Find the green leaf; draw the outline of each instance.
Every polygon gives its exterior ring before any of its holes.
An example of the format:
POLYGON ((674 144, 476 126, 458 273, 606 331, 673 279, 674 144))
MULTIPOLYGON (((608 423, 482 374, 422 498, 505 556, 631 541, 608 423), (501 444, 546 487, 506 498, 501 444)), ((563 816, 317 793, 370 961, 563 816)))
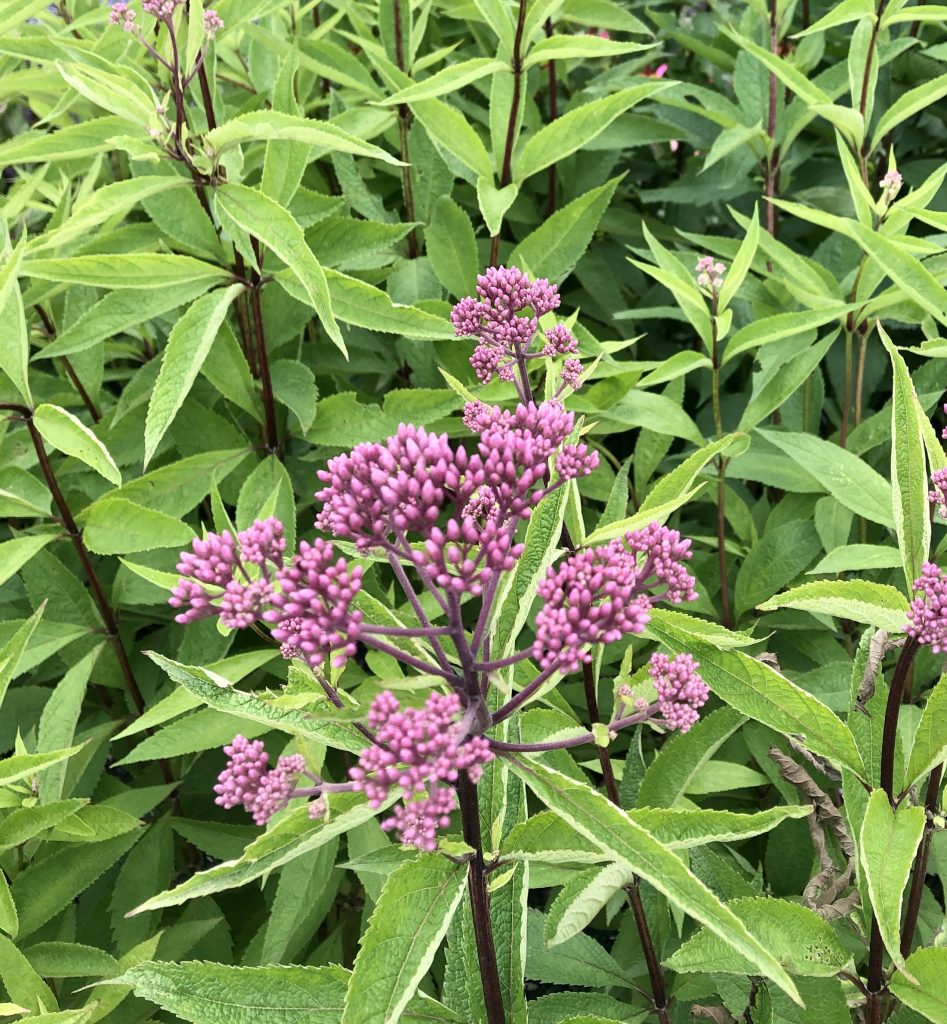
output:
MULTIPOLYGON (((0 935, 0 973, 7 996, 16 1003, 27 1006, 39 1015, 48 1007, 57 1008, 58 1004, 53 993, 32 967, 21 951, 5 935, 0 935)), ((31 1020, 37 1020, 35 1015, 31 1020)))
POLYGON ((817 556, 821 548, 818 534, 810 521, 800 519, 782 523, 768 530, 757 544, 753 546, 740 567, 734 586, 735 613, 738 617, 754 607, 760 607, 760 603, 803 573, 817 556))
POLYGON ((165 907, 179 905, 193 899, 237 888, 266 875, 280 866, 324 845, 370 819, 392 803, 394 798, 381 808, 371 808, 360 794, 333 794, 329 799, 331 813, 327 820, 314 821, 309 818, 308 809, 302 806, 289 811, 246 847, 238 858, 218 864, 195 874, 177 886, 148 899, 129 913, 129 917, 165 907))
POLYGON ((120 972, 118 961, 104 950, 95 947, 73 942, 49 941, 35 944, 26 950, 26 955, 34 969, 44 978, 77 978, 110 977, 120 972))
POLYGON ((871 521, 892 528, 894 524, 889 511, 892 506, 891 487, 885 479, 856 455, 831 442, 806 434, 758 429, 761 435, 788 456, 816 480, 845 507, 871 521))
POLYGON ((604 988, 619 986, 627 988, 633 983, 634 974, 630 969, 622 965, 604 949, 602 945, 588 934, 579 933, 552 948, 546 946, 544 915, 534 909, 529 909, 527 915, 527 943, 526 978, 549 984, 604 988))
POLYGON ((943 675, 929 694, 915 734, 910 756, 903 783, 900 787, 899 792, 907 790, 925 776, 933 768, 942 761, 947 751, 947 675, 943 675))
POLYGON ((635 877, 626 863, 617 862, 603 866, 596 866, 576 874, 566 882, 550 906, 545 918, 544 937, 547 947, 555 947, 583 932, 609 900, 635 877))
POLYGON ((0 761, 0 786, 7 786, 21 779, 34 777, 41 771, 73 756, 82 749, 82 744, 68 748, 59 750, 31 754, 25 753, 15 754, 0 761))
POLYGON ((835 335, 831 335, 809 347, 796 357, 777 365, 772 364, 754 380, 754 393, 745 407, 738 426, 740 431, 749 431, 778 408, 798 390, 815 371, 833 344, 835 335))
POLYGON ((144 467, 150 462, 160 442, 186 398, 217 336, 218 331, 233 301, 243 289, 243 285, 235 284, 227 288, 213 291, 196 300, 176 322, 170 333, 148 407, 144 433, 144 467))
MULTIPOLYGON (((83 120, 52 131, 46 131, 36 128, 21 132, 6 140, 0 146, 0 163, 7 165, 35 162, 57 162, 90 156, 109 148, 109 140, 126 128, 123 120, 115 115, 83 120)), ((17 14, 17 25, 22 21, 22 9, 17 14)))
POLYGON ((747 930, 741 919, 725 907, 709 889, 693 875, 683 862, 602 795, 584 783, 577 782, 539 763, 511 759, 511 767, 542 802, 603 851, 650 883, 673 903, 749 959, 755 966, 755 971, 771 979, 792 998, 797 998, 795 986, 777 960, 747 930))
POLYGON ((166 548, 186 547, 195 537, 193 530, 179 519, 137 504, 125 498, 107 495, 90 506, 83 512, 83 537, 88 548, 98 554, 122 554, 166 548))
MULTIPOLYGON (((0 584, 4 583, 18 572, 25 565, 31 560, 34 555, 55 539, 54 535, 48 534, 34 536, 30 535, 17 537, 0 543, 0 584)), ((0 701, 5 692, 9 679, 6 684, 0 683, 0 701)), ((0 668, 0 680, 2 680, 6 667, 0 668)), ((1 665, 5 649, 0 654, 1 665)), ((9 665, 9 670, 13 672, 13 666, 9 665)))
POLYGON ((652 79, 574 108, 540 129, 528 139, 514 160, 513 180, 518 184, 534 174, 585 146, 598 136, 617 118, 638 103, 672 87, 675 83, 652 79))
POLYGON ((749 439, 747 435, 738 433, 730 433, 703 446, 697 451, 692 453, 678 466, 657 480, 640 506, 640 512, 654 510, 673 500, 691 488, 701 471, 717 456, 726 454, 737 455, 746 449, 749 439))
POLYGON ((893 961, 902 971, 906 970, 900 947, 900 935, 902 902, 916 852, 924 830, 926 815, 923 807, 901 805, 896 810, 892 808, 885 791, 877 789, 871 793, 862 825, 859 842, 859 855, 876 921, 886 948, 893 961))
POLYGON ((257 238, 290 269, 303 288, 309 303, 317 313, 326 331, 344 355, 346 348, 334 316, 325 272, 306 242, 303 231, 288 211, 263 193, 244 185, 223 185, 215 193, 215 202, 220 213, 250 235, 257 238))
POLYGON ((3 243, 0 252, 4 256, 0 269, 0 323, 4 324, 4 329, 0 337, 0 370, 8 377, 23 399, 31 405, 33 401, 28 381, 29 339, 23 302, 17 278, 24 250, 22 241, 11 253, 5 227, 0 236, 3 243))
POLYGON ((909 371, 902 357, 879 322, 878 332, 891 360, 894 378, 893 386, 891 430, 891 475, 894 523, 902 558, 907 591, 920 575, 923 563, 928 560, 931 536, 925 452, 921 426, 926 417, 918 401, 909 371))
MULTIPOLYGON (((21 661, 30 644, 31 639, 46 609, 46 601, 43 601, 32 615, 19 626, 0 648, 0 711, 11 681, 17 676, 21 661)), ((2 553, 4 545, 0 544, 0 582, 6 582, 2 568, 6 561, 2 553)), ((15 540, 30 539, 34 538, 18 538, 15 540)))
MULTIPOLYGON (((846 966, 851 955, 843 949, 830 924, 806 907, 786 901, 762 897, 747 897, 731 901, 728 906, 745 924, 747 928, 776 958, 790 973, 804 977, 833 977, 846 966)), ((717 937, 702 929, 683 944, 665 963, 676 972, 690 972, 752 974, 755 969, 750 961, 730 948, 717 937)))
POLYGON ((728 308, 735 297, 752 264, 758 247, 760 231, 757 208, 755 205, 749 226, 734 259, 725 276, 718 298, 718 309, 721 313, 728 308))
POLYGON ((425 232, 425 244, 435 275, 447 292, 458 299, 473 292, 479 270, 479 260, 473 226, 465 210, 448 196, 441 196, 434 206, 432 219, 425 232))
POLYGON ((571 35, 553 35, 541 40, 532 46, 523 64, 523 70, 553 60, 604 58, 624 54, 641 52, 652 49, 652 45, 614 40, 594 35, 569 34, 571 35))
POLYGON ((341 1024, 395 1024, 433 961, 463 894, 467 876, 467 865, 457 865, 435 854, 423 854, 395 870, 388 878, 362 939, 349 983, 341 1024))
MULTIPOLYGON (((379 159, 389 164, 400 165, 400 161, 393 157, 383 149, 366 142, 332 123, 322 120, 315 120, 273 110, 250 112, 236 117, 207 133, 205 139, 219 154, 239 144, 256 141, 284 140, 305 143, 328 152, 337 152, 379 159)), ((312 154, 312 159, 322 154, 312 154)))
POLYGON ((45 441, 64 454, 77 458, 115 485, 120 486, 122 482, 121 474, 108 450, 100 439, 75 416, 58 406, 43 403, 33 413, 33 422, 45 441))
MULTIPOLYGON (((19 925, 17 910, 4 872, 0 868, 0 930, 10 936, 15 937, 18 931, 19 925)), ((2 1008, 4 1004, 0 1003, 0 1016, 3 1016, 2 1008)))
POLYGON ((200 283, 210 285, 230 279, 230 272, 206 262, 184 255, 158 253, 131 253, 119 255, 85 255, 57 258, 41 258, 25 260, 22 272, 33 279, 111 289, 162 289, 171 309, 169 292, 178 287, 193 287, 200 283))
POLYGON ((526 265, 534 276, 544 277, 557 282, 567 277, 585 253, 622 177, 615 177, 606 183, 579 196, 547 218, 518 244, 510 258, 511 265, 526 265))
POLYGON ((894 568, 901 565, 901 558, 897 549, 880 545, 854 544, 843 546, 832 551, 807 573, 806 575, 833 574, 871 569, 881 569, 894 568))
POLYGON ((147 656, 153 661, 172 679, 209 706, 236 716, 355 753, 360 753, 365 747, 365 739, 350 726, 329 721, 321 721, 316 715, 281 707, 249 693, 235 689, 230 681, 206 669, 181 664, 154 652, 146 651, 147 656))
POLYGON ((326 275, 334 311, 339 320, 370 330, 427 340, 445 339, 456 337, 447 317, 434 315, 412 306, 396 303, 382 290, 357 279, 327 268, 326 275))
POLYGON ((678 735, 662 746, 646 771, 639 788, 637 803, 641 807, 670 808, 685 793, 691 782, 722 745, 746 720, 744 716, 731 708, 721 708, 702 718, 686 733, 678 735))
POLYGON ((71 817, 87 803, 86 799, 75 798, 33 807, 20 807, 9 812, 0 822, 0 852, 23 844, 71 817))
POLYGON ((117 75, 86 63, 56 63, 56 68, 65 82, 88 100, 139 127, 150 128, 158 126, 155 98, 143 88, 133 84, 135 78, 131 75, 117 75))
POLYGON ((824 92, 804 73, 786 60, 758 45, 731 28, 725 27, 721 30, 734 41, 740 48, 753 56, 781 81, 785 86, 802 99, 807 106, 822 104, 831 106, 831 98, 824 92))
POLYGON ((832 8, 829 12, 802 31, 794 33, 794 38, 800 38, 810 35, 824 32, 830 28, 872 16, 876 10, 873 0, 843 0, 832 8))
MULTIPOLYGON (((71 666, 56 686, 45 705, 39 723, 37 745, 37 752, 62 750, 74 741, 88 682, 103 645, 99 644, 81 659, 71 666)), ((46 805, 62 798, 66 775, 66 763, 61 761, 39 774, 39 793, 41 802, 46 805)))
MULTIPOLYGON (((676 809, 641 807, 627 811, 629 817, 670 849, 685 849, 713 842, 733 842, 770 831, 786 820, 806 817, 810 811, 808 805, 783 805, 752 813, 739 813, 701 808, 693 810, 682 808, 676 809)), ((688 784, 685 789, 692 790, 688 784)))
POLYGON ((905 597, 894 587, 862 580, 842 581, 817 581, 803 584, 776 596, 757 607, 762 611, 770 611, 779 608, 793 608, 874 626, 892 633, 904 632, 908 607, 905 597))
POLYGON ((478 205, 489 234, 493 236, 498 234, 502 226, 504 216, 516 199, 518 192, 518 186, 512 183, 498 189, 493 183, 492 176, 482 176, 477 179, 477 195, 478 205))
POLYGON ((412 101, 410 107, 427 132, 431 139, 439 149, 461 163, 471 174, 471 184, 481 177, 492 180, 492 165, 487 150, 476 131, 460 111, 438 98, 412 101))
POLYGON ((738 355, 751 349, 758 348, 785 338, 804 334, 810 329, 824 325, 845 316, 848 312, 857 307, 853 304, 843 304, 779 314, 752 320, 733 335, 727 344, 723 354, 721 365, 725 364, 738 355))
POLYGON ((489 75, 509 70, 508 64, 494 58, 478 57, 449 65, 433 75, 425 79, 398 90, 379 102, 381 106, 393 106, 432 98, 456 91, 489 75))
POLYGON ((647 631, 675 653, 690 653, 700 662, 700 672, 710 688, 723 700, 738 711, 781 733, 799 737, 808 749, 838 765, 849 769, 862 779, 865 769, 850 730, 827 706, 767 664, 737 650, 721 651, 666 623, 657 626, 653 619, 647 631))
POLYGON ((874 128, 872 140, 872 148, 876 147, 893 129, 918 113, 932 107, 947 94, 947 73, 927 80, 899 96, 897 100, 885 107, 874 128))
POLYGON ((917 950, 908 957, 905 966, 906 974, 896 973, 891 980, 890 987, 893 994, 909 1007, 936 1024, 947 1024, 947 993, 944 986, 944 978, 947 971, 947 947, 932 947, 917 950))

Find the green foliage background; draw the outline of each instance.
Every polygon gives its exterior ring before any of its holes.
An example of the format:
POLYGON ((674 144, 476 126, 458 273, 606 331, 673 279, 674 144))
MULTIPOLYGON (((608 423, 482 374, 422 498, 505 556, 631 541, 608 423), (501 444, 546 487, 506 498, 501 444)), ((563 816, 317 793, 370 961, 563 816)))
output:
MULTIPOLYGON (((684 826, 665 809, 739 813, 743 833, 698 820, 688 866, 757 936, 784 933, 820 949, 828 974, 770 946, 798 985, 806 1011, 648 884, 641 892, 673 988, 675 1023, 708 1006, 709 1019, 832 1024, 853 1019, 859 991, 836 973, 863 965, 871 906, 882 917, 879 878, 909 867, 925 824, 916 805, 893 826, 864 793, 878 784, 885 678, 867 698, 861 680, 877 674, 878 631, 902 632, 912 579, 944 550, 943 522, 928 517, 927 474, 947 464, 939 441, 946 352, 947 7, 881 1, 701 3, 534 0, 519 7, 504 0, 220 0, 224 25, 184 103, 183 161, 161 150, 175 112, 164 71, 94 0, 0 0, 0 404, 0 982, 0 1011, 38 1022, 141 1024, 160 1012, 207 1024, 232 1022, 263 1004, 267 1021, 382 1021, 373 1007, 342 1008, 360 937, 403 857, 360 806, 336 808, 333 827, 314 842, 298 818, 279 824, 287 855, 254 846, 260 831, 211 802, 223 744, 236 732, 296 747, 340 776, 354 748, 341 727, 287 728, 286 710, 319 710, 315 687, 258 637, 223 635, 210 620, 178 628, 165 601, 178 551, 200 532, 274 513, 301 536, 311 536, 316 469, 357 442, 383 439, 403 420, 461 437, 464 400, 509 401, 508 385, 479 386, 447 316, 493 256, 558 282, 590 372, 567 406, 583 415, 602 462, 564 513, 573 536, 587 537, 643 510, 693 537, 700 620, 656 616, 649 638, 698 655, 716 698, 689 737, 622 740, 608 749, 632 820, 673 850, 684 826), (823 821, 834 875, 854 866, 831 911, 765 921, 777 900, 797 902, 824 864, 804 819, 810 804, 777 758, 795 758, 828 793, 845 792, 846 851, 836 815, 823 821), (175 674, 161 658, 204 667, 261 699, 249 714, 199 676, 175 674), (693 263, 707 253, 729 265, 718 308, 711 311, 694 282, 693 263), (237 975, 217 967, 148 969, 141 964, 187 960, 243 966, 237 975), (879 182, 895 166, 905 183, 893 204, 879 182), (259 1003, 291 985, 299 1005, 259 1003), (814 765, 791 746, 804 733, 814 765), (895 837, 879 851, 873 828, 895 837)), ((508 802, 482 809, 493 843, 520 866, 498 876, 495 913, 508 934, 512 1019, 536 1024, 645 1020, 647 971, 632 917, 596 866, 604 857, 566 810, 566 785, 537 777, 502 776, 508 802), (571 859, 533 856, 524 786, 571 822, 571 859), (576 907, 585 882, 594 888, 588 921, 576 907)), ((895 1024, 942 1020, 943 833, 935 831, 916 938, 924 947, 895 978, 895 1024)), ((435 942, 403 1021, 480 1020, 463 909, 438 953, 435 942)), ((903 712, 898 778, 920 787, 947 746, 937 656, 923 650, 903 712)), ((523 718, 535 737, 589 718, 580 684, 568 680, 523 718)), ((339 681, 363 705, 384 684, 412 692, 393 660, 373 654, 339 681)), ((633 669, 620 645, 598 665, 602 706, 633 669)), ((600 781, 589 752, 549 764, 575 779, 600 781)), ((444 905, 463 884, 440 861, 411 869, 438 874, 444 905)), ((393 583, 379 568, 368 575, 370 595, 391 606, 393 583)), ((201 4, 191 0, 187 52, 198 53, 201 4)), ((884 922, 897 938, 900 894, 884 922)))

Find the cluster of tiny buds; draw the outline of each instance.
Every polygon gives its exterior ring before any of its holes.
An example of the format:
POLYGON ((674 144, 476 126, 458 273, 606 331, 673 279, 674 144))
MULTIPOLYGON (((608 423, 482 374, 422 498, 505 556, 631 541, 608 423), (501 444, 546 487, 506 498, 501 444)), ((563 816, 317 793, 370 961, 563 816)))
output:
POLYGON ((658 695, 659 710, 669 728, 685 734, 699 719, 698 709, 705 704, 709 696, 709 689, 698 672, 699 663, 687 652, 672 658, 658 651, 651 656, 648 669, 658 695))
POLYGON ((928 494, 929 501, 934 507, 937 514, 942 518, 947 519, 947 468, 942 468, 934 471, 931 475, 931 482, 932 488, 928 494))
POLYGON ((229 759, 214 788, 216 794, 215 803, 227 809, 241 805, 250 813, 256 825, 265 825, 274 814, 286 807, 294 792, 297 779, 306 769, 305 762, 300 754, 281 757, 273 769, 267 770, 269 758, 260 740, 252 741, 238 734, 230 744, 223 748, 229 759))
POLYGON ((901 174, 896 170, 891 169, 880 179, 880 186, 883 192, 883 198, 889 202, 896 198, 903 184, 903 179, 901 174))
POLYGON ((913 583, 914 598, 910 604, 905 632, 920 644, 930 646, 934 653, 947 652, 947 575, 933 563, 925 562, 922 568, 922 574, 913 583))
POLYGON ((723 283, 722 276, 725 272, 726 268, 724 264, 717 261, 711 256, 702 256, 698 260, 695 267, 697 284, 714 292, 720 289, 723 283))
MULTIPOLYGON (((136 31, 137 27, 135 22, 136 12, 126 0, 118 0, 110 5, 109 20, 111 24, 121 25, 124 31, 131 33, 136 31)), ((185 0, 142 0, 142 7, 144 11, 162 22, 169 23, 176 10, 185 0)), ((204 12, 204 28, 207 35, 213 37, 225 24, 215 9, 209 9, 204 12)))

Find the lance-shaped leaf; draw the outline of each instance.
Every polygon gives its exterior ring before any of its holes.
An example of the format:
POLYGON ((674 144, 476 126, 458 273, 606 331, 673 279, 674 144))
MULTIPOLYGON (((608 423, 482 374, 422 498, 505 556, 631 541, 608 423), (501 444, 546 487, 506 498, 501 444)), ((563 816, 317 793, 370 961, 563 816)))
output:
POLYGON ((25 778, 31 778, 41 771, 49 767, 67 759, 82 750, 82 744, 68 748, 33 754, 15 754, 0 761, 0 786, 5 786, 25 778))
POLYGON ((691 653, 700 664, 700 673, 713 691, 736 710, 786 735, 799 737, 808 749, 839 766, 848 768, 861 778, 865 776, 865 769, 851 732, 846 724, 820 700, 788 679, 772 667, 738 650, 719 650, 688 635, 669 623, 658 625, 652 620, 647 631, 675 653, 691 653))
MULTIPOLYGON (((168 963, 150 961, 133 966, 109 984, 132 986, 136 995, 158 1005, 175 1016, 193 1024, 258 1024, 263 1019, 270 1024, 339 1024, 350 972, 336 965, 313 967, 300 965, 244 967, 199 961, 168 963)), ((409 1004, 401 1019, 409 1024, 458 1024, 456 1017, 437 1001, 426 996, 419 996, 409 1004)))
POLYGON ((379 101, 381 106, 390 106, 433 98, 458 90, 488 75, 509 70, 509 65, 494 58, 478 57, 447 66, 428 78, 410 85, 379 101))
MULTIPOLYGON (((771 951, 790 973, 804 977, 833 977, 850 961, 850 954, 844 950, 831 926, 810 909, 787 901, 761 897, 748 897, 731 901, 727 906, 739 916, 753 935, 771 951)), ((667 962, 667 966, 678 972, 694 972, 750 974, 754 973, 754 965, 704 928, 683 944, 667 962)))
POLYGON ((43 403, 33 413, 33 422, 43 439, 63 454, 77 458, 115 485, 120 486, 122 481, 121 473, 103 442, 73 414, 57 406, 43 403))
MULTIPOLYGON (((0 542, 0 584, 4 583, 19 571, 39 551, 56 538, 50 534, 32 536, 30 535, 16 537, 12 539, 0 542)), ((6 685, 0 684, 0 700, 6 689, 6 685)), ((5 668, 0 668, 0 680, 2 680, 5 668)), ((14 667, 8 666, 12 673, 14 667)))
POLYGON ((595 866, 575 875, 563 886, 550 907, 544 921, 544 939, 548 947, 554 947, 583 932, 609 900, 635 877, 627 864, 620 861, 603 866, 595 866))
POLYGON ((939 763, 941 763, 947 753, 947 675, 943 675, 928 695, 926 704, 916 731, 906 772, 900 791, 904 791, 914 785, 939 763))
POLYGON ((356 730, 347 725, 318 719, 317 715, 278 706, 252 694, 235 689, 230 681, 205 669, 181 664, 154 652, 146 651, 147 655, 174 681, 178 683, 208 706, 230 714, 358 754, 366 747, 366 741, 356 730))
POLYGON ((198 259, 186 255, 158 253, 130 253, 120 254, 83 255, 68 257, 31 259, 24 261, 22 271, 24 275, 35 279, 64 284, 74 284, 109 289, 163 289, 172 290, 178 286, 193 287, 200 282, 210 283, 227 281, 231 276, 230 272, 198 259))
POLYGON ((543 803, 566 821, 588 840, 666 895, 673 904, 697 920, 752 962, 757 972, 772 980, 793 999, 799 999, 794 984, 778 961, 746 928, 740 918, 727 908, 689 869, 682 861, 601 794, 584 783, 573 780, 540 763, 511 759, 511 767, 543 803))
POLYGON ((150 898, 127 915, 132 916, 160 908, 182 904, 192 899, 236 888, 267 875, 273 870, 323 845, 372 818, 382 809, 370 808, 361 795, 344 793, 333 795, 329 800, 331 812, 329 819, 318 821, 310 820, 307 807, 298 807, 288 813, 247 846, 239 858, 227 861, 195 874, 179 885, 150 898))
POLYGON ((763 612, 781 608, 793 608, 826 615, 874 626, 892 633, 903 632, 909 605, 902 593, 892 586, 857 579, 841 581, 824 580, 803 584, 771 598, 757 607, 763 612))
POLYGON ((902 900, 916 852, 925 827, 925 812, 923 807, 901 805, 895 811, 883 790, 874 790, 869 798, 859 840, 859 855, 876 921, 886 948, 893 961, 904 971, 906 970, 900 947, 900 931, 902 900))
POLYGON ((234 284, 227 288, 213 291, 196 300, 173 326, 162 356, 161 365, 149 403, 144 432, 144 467, 148 465, 165 433, 183 404, 207 357, 230 305, 242 289, 242 285, 234 284))
POLYGON ((457 865, 436 854, 423 854, 393 872, 388 878, 362 940, 349 983, 341 1024, 396 1024, 435 957, 463 894, 467 876, 467 865, 457 865))
POLYGON ((26 403, 33 404, 28 380, 29 339, 23 302, 17 278, 24 251, 23 240, 11 251, 5 227, 0 223, 0 232, 2 264, 0 268, 0 324, 4 324, 0 336, 0 369, 10 380, 26 403))
POLYGON ((894 521, 908 590, 919 575, 923 564, 928 558, 931 536, 925 451, 921 425, 926 418, 917 398, 910 374, 904 360, 879 322, 878 332, 891 360, 893 372, 891 435, 891 477, 894 521))
MULTIPOLYGON (((17 675, 21 659, 45 611, 46 601, 44 600, 30 618, 24 621, 0 648, 0 708, 1 710, 10 683, 17 675)), ((0 568, 4 563, 2 556, 0 556, 0 568)), ((15 538, 15 540, 30 539, 34 538, 15 538)), ((0 581, 4 578, 0 571, 0 581)))
POLYGON ((947 948, 941 947, 917 949, 906 961, 904 975, 896 973, 890 983, 891 992, 910 1008, 935 1024, 947 1024, 947 990, 944 985, 944 979, 947 975, 947 948))
POLYGON ((306 242, 302 229, 287 210, 260 191, 241 185, 224 185, 216 191, 216 202, 219 213, 249 235, 256 238, 286 264, 302 286, 309 303, 317 313, 326 331, 344 355, 346 348, 334 316, 325 272, 306 242))

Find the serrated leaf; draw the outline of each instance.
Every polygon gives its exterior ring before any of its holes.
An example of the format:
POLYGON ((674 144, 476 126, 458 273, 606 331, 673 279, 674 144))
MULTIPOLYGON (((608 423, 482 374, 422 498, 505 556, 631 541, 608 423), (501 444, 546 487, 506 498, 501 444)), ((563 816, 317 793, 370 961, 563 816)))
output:
POLYGON ((106 496, 89 507, 83 515, 83 536, 89 549, 98 554, 121 554, 187 546, 195 537, 193 530, 179 519, 137 504, 123 497, 106 496))
POLYGON ((160 370, 149 402, 144 432, 144 468, 150 462, 160 442, 186 398, 217 336, 218 331, 232 303, 244 286, 235 283, 228 288, 212 291, 193 302, 172 328, 162 356, 160 370))
MULTIPOLYGON (((54 539, 54 535, 27 535, 0 542, 0 584, 4 583, 13 576, 32 559, 32 557, 54 539)), ((7 670, 13 672, 13 666, 5 664, 3 660, 4 652, 0 651, 0 703, 9 683, 9 679, 3 682, 7 670)))
POLYGON ((900 948, 900 935, 902 902, 916 852, 924 830, 926 818, 924 807, 901 805, 896 809, 892 808, 885 791, 877 789, 871 793, 862 825, 859 842, 859 855, 876 921, 886 948, 893 961, 902 971, 906 970, 900 948))
POLYGON ((30 754, 26 753, 16 754, 0 760, 0 786, 5 786, 25 778, 31 778, 46 768, 72 757, 82 749, 82 744, 72 747, 46 752, 30 754))
POLYGON ((947 1000, 943 980, 947 971, 947 947, 932 947, 917 950, 908 957, 905 964, 906 975, 895 973, 890 982, 891 992, 909 1007, 935 1024, 947 1024, 947 1000))
POLYGON ((29 259, 23 263, 23 274, 35 279, 109 289, 165 289, 171 292, 178 287, 195 287, 199 282, 208 285, 229 280, 230 272, 206 262, 184 255, 157 253, 131 253, 118 255, 109 254, 29 259))
POLYGON ((37 429, 45 441, 64 454, 77 458, 115 485, 120 486, 122 482, 121 473, 103 442, 73 414, 57 406, 44 403, 36 408, 32 418, 37 429))
POLYGON ((904 632, 909 605, 903 595, 894 587, 862 580, 818 581, 806 583, 778 595, 757 606, 762 612, 782 608, 794 608, 866 624, 894 633, 904 632))
POLYGON ((425 232, 425 244, 435 275, 448 293, 458 298, 473 292, 479 270, 479 260, 473 226, 465 210, 448 196, 441 196, 435 204, 431 221, 425 232))
POLYGON ((554 947, 583 932, 609 900, 626 885, 633 881, 633 874, 627 865, 619 863, 593 867, 579 873, 567 881, 550 906, 545 918, 544 936, 547 946, 554 947))
POLYGON ((477 57, 449 65, 433 75, 429 77, 398 90, 379 102, 381 106, 393 106, 437 97, 456 91, 484 77, 509 69, 507 64, 494 58, 477 57))
POLYGON ((386 882, 361 942, 347 990, 341 1024, 396 1024, 434 958, 463 894, 467 878, 468 865, 457 865, 435 854, 423 854, 392 872, 386 882))
POLYGON ((811 310, 801 310, 789 313, 781 313, 770 316, 752 320, 732 335, 725 348, 721 362, 722 366, 744 352, 796 335, 801 335, 812 328, 822 326, 844 316, 856 306, 853 304, 842 304, 811 310))
POLYGON ((792 998, 798 998, 794 984, 776 959, 749 933, 740 919, 723 905, 690 871, 681 860, 628 818, 626 814, 598 792, 539 763, 511 759, 511 768, 546 806, 562 817, 586 838, 663 893, 678 907, 704 925, 752 962, 758 972, 771 979, 792 998))

